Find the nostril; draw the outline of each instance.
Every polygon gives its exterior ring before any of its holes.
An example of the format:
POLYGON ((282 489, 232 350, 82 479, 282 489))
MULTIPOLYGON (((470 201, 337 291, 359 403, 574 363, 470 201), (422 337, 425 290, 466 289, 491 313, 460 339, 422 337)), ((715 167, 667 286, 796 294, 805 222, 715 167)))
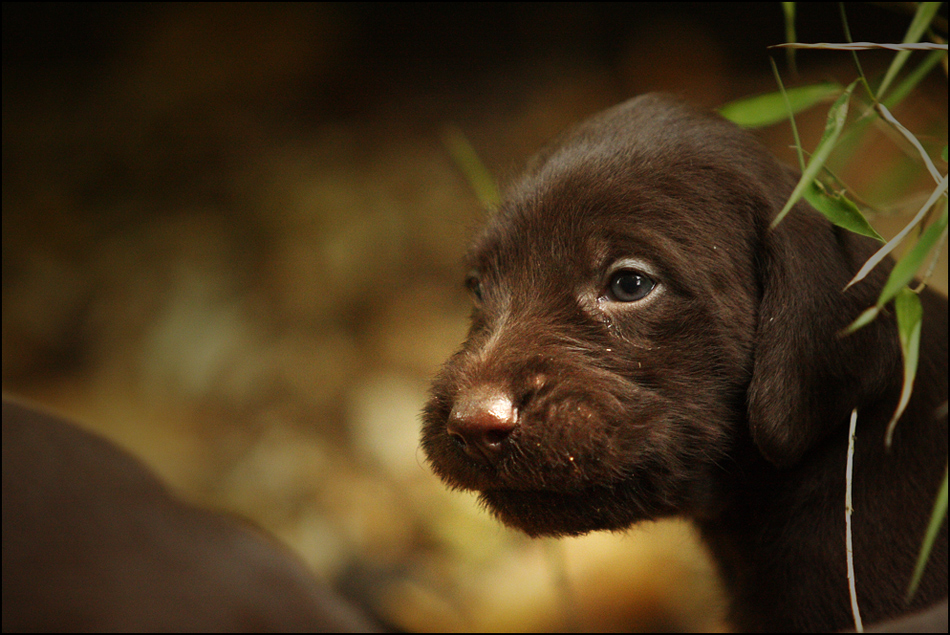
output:
POLYGON ((449 433, 450 438, 460 447, 464 448, 467 444, 465 437, 458 433, 450 430, 449 433))
POLYGON ((504 429, 490 429, 485 432, 485 442, 491 445, 499 445, 509 436, 511 429, 506 428, 504 429))

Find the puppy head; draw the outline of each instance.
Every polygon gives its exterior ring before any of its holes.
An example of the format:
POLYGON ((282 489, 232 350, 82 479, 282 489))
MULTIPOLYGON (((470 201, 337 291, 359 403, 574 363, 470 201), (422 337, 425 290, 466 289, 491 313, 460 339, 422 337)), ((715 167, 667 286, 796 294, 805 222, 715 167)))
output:
MULTIPOLYGON (((699 114, 665 97, 645 96, 620 105, 582 124, 537 157, 469 252, 469 284, 475 303, 468 339, 437 376, 424 412, 423 447, 435 472, 451 487, 474 490, 500 519, 533 535, 577 534, 596 529, 621 529, 638 520, 679 513, 708 516, 722 503, 715 484, 738 439, 751 435, 767 457, 777 464, 794 462, 823 433, 797 421, 774 422, 773 417, 809 417, 809 412, 776 412, 790 404, 773 393, 783 391, 781 362, 796 365, 772 315, 782 314, 785 329, 802 327, 780 309, 785 291, 768 294, 769 276, 793 287, 795 273, 770 262, 788 241, 767 228, 795 181, 747 134, 715 116, 699 114), (760 353, 774 375, 756 384, 753 378, 760 353), (780 351, 757 351, 764 332, 780 351), (760 323, 763 310, 771 320, 764 330, 760 323), (749 419, 755 409, 763 426, 749 419)), ((811 213, 804 223, 834 233, 811 213)))

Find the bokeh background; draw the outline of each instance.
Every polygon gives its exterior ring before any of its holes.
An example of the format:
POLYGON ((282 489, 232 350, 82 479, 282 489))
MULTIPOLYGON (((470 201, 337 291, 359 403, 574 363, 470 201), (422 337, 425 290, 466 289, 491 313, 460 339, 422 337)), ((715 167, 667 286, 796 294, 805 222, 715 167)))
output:
MULTIPOLYGON (((534 541, 497 525, 470 495, 448 492, 428 470, 418 446, 419 415, 429 379, 464 337, 469 302, 462 286, 461 255, 485 214, 442 142, 447 125, 460 129, 502 185, 547 140, 587 115, 642 92, 664 89, 705 108, 775 87, 765 47, 785 40, 780 3, 374 4, 308 5, 3 3, 2 389, 59 409, 139 455, 186 499, 248 517, 288 543, 320 576, 394 628, 411 630, 725 630, 715 573, 687 524, 664 520, 625 532, 558 541, 534 541)), ((920 169, 887 134, 872 135, 845 178, 882 211, 913 212, 929 191, 927 179, 896 203, 890 193, 920 169)), ((939 70, 895 114, 925 141, 946 144, 946 80, 939 70)), ((906 5, 848 5, 854 39, 898 43, 909 21, 906 5)), ((833 78, 847 84, 855 75, 849 54, 804 51, 795 79, 775 54, 789 85, 833 78)), ((799 4, 799 41, 843 41, 836 2, 799 4)), ((795 161, 786 124, 760 131, 761 138, 786 160, 795 161)), ((808 148, 820 137, 824 116, 820 108, 799 118, 808 148)), ((890 54, 866 53, 860 58, 870 74, 886 68, 890 54)), ((900 226, 899 215, 879 214, 873 221, 885 234, 900 226)), ((946 290, 945 254, 934 284, 946 290)))

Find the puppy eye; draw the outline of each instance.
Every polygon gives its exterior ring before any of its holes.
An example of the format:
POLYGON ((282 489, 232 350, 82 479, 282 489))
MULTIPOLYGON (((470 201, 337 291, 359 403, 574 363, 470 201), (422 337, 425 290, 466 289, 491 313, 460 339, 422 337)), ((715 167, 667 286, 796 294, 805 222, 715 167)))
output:
POLYGON ((613 299, 620 302, 634 302, 645 298, 656 286, 656 282, 646 275, 634 270, 621 270, 614 273, 611 277, 609 283, 609 292, 613 299))
POLYGON ((465 286, 477 302, 482 302, 483 298, 481 282, 480 279, 476 273, 470 273, 465 280, 465 286))

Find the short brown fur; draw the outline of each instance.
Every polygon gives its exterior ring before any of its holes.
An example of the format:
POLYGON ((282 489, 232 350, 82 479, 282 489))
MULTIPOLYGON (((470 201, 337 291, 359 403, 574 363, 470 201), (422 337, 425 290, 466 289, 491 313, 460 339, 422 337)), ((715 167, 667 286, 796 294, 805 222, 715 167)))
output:
POLYGON ((945 522, 917 595, 909 607, 902 600, 947 459, 947 418, 935 414, 947 398, 947 300, 927 289, 920 295, 925 309, 920 364, 913 397, 897 428, 892 452, 883 449, 884 429, 900 394, 902 360, 893 316, 887 312, 871 325, 844 339, 836 334, 874 302, 891 265, 881 265, 863 282, 841 291, 878 245, 832 225, 803 202, 775 229, 768 228, 798 180, 750 135, 714 115, 699 113, 665 96, 647 95, 617 106, 579 125, 534 159, 468 254, 476 303, 468 339, 435 379, 424 415, 423 446, 432 468, 450 487, 478 491, 493 515, 531 535, 576 535, 599 529, 621 530, 641 520, 682 514, 696 521, 732 595, 732 621, 744 630, 833 630, 851 625, 846 573, 844 500, 848 418, 853 407, 859 410, 854 469, 854 555, 859 603, 869 623, 934 603, 947 595, 947 531, 945 522), (642 264, 657 286, 644 300, 623 303, 609 296, 609 272, 626 258, 642 264))

